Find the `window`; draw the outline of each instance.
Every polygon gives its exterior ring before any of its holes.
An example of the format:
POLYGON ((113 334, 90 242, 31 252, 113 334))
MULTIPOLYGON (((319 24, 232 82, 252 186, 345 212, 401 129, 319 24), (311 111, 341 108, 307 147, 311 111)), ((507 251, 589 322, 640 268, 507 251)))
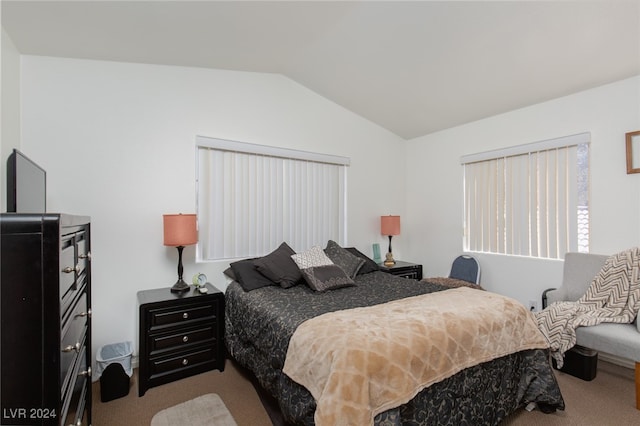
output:
POLYGON ((576 135, 477 154, 463 156, 461 160, 464 170, 464 250, 546 258, 563 258, 567 251, 589 252, 589 153, 590 133, 576 135))
POLYGON ((199 222, 198 260, 204 261, 262 256, 277 248, 284 240, 296 251, 324 244, 331 239, 343 244, 346 240, 346 170, 351 160, 347 158, 203 137, 197 136, 197 211, 199 222))

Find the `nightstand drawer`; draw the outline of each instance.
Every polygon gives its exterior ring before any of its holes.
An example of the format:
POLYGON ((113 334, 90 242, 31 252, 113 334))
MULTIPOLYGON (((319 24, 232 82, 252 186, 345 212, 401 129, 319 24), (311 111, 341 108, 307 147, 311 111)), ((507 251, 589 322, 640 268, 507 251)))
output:
POLYGON ((157 309, 150 309, 149 312, 150 317, 148 323, 151 329, 158 326, 177 324, 185 322, 214 316, 216 311, 215 301, 210 301, 212 302, 202 304, 192 305, 177 306, 169 308, 157 309))
POLYGON ((164 334, 150 336, 149 347, 150 353, 153 354, 157 351, 167 349, 177 348, 214 339, 216 336, 216 332, 215 323, 209 323, 200 327, 196 328, 183 329, 164 334))
POLYGON ((150 363, 150 376, 152 377, 162 374, 171 373, 171 372, 196 366, 203 363, 215 361, 215 352, 212 347, 206 347, 199 350, 184 353, 162 358, 152 359, 150 363))

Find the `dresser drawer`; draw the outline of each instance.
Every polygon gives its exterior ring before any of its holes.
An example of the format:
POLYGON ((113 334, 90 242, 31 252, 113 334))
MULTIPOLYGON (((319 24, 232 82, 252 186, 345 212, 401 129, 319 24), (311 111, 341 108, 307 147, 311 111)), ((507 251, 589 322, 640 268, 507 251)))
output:
POLYGON ((88 367, 87 356, 87 350, 86 346, 83 346, 80 352, 74 361, 73 366, 69 371, 69 373, 61 389, 61 398, 63 407, 68 407, 73 405, 73 398, 79 387, 81 387, 83 380, 87 380, 91 378, 91 373, 88 367))
POLYGON ((183 369, 186 369, 197 366, 204 363, 215 361, 215 353, 212 347, 207 347, 200 349, 173 355, 168 357, 162 357, 150 360, 150 374, 152 378, 159 375, 166 374, 183 369))
POLYGON ((63 321, 61 333, 60 352, 61 350, 60 363, 61 367, 60 372, 61 383, 65 383, 71 366, 83 347, 87 331, 87 320, 88 314, 86 293, 83 293, 71 310, 69 314, 63 321))
POLYGON ((159 309, 150 309, 148 312, 149 318, 148 323, 151 330, 155 327, 183 323, 194 320, 213 317, 217 311, 216 302, 217 301, 213 300, 206 303, 177 306, 159 309))
POLYGON ((63 405, 63 417, 60 418, 64 420, 59 424, 62 426, 74 426, 78 425, 83 426, 88 425, 87 415, 88 405, 87 407, 88 397, 88 391, 89 381, 84 377, 79 377, 72 390, 69 400, 67 401, 67 405, 63 405))
POLYGON ((60 254, 60 286, 59 293, 61 299, 64 299, 68 291, 74 284, 76 280, 75 248, 73 240, 71 238, 61 241, 62 246, 60 254))
POLYGON ((149 343, 148 347, 152 355, 158 351, 169 349, 184 347, 198 343, 213 340, 216 336, 216 332, 215 323, 211 322, 196 328, 185 328, 167 333, 155 335, 151 335, 149 339, 149 343))
POLYGON ((87 269, 88 264, 90 260, 90 256, 88 247, 88 243, 86 237, 86 233, 80 231, 76 236, 77 260, 78 274, 84 274, 87 269))

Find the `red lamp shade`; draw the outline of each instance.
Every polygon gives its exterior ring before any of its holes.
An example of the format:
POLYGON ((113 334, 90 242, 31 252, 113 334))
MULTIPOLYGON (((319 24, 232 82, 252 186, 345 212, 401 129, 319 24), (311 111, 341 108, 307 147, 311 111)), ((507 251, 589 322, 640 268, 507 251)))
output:
POLYGON ((389 216, 381 216, 381 235, 385 235, 389 236, 396 235, 400 235, 400 216, 387 215, 389 216))
POLYGON ((198 240, 196 218, 196 214, 168 214, 163 215, 164 231, 164 246, 183 246, 196 244, 198 240))

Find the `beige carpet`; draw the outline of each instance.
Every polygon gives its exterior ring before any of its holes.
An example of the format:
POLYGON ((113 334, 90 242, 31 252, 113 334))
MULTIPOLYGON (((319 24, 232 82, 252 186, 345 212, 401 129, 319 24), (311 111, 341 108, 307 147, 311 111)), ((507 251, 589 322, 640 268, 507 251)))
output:
POLYGON ((227 409, 221 398, 216 394, 209 393, 198 397, 158 412, 152 419, 151 426, 174 426, 179 425, 202 426, 238 426, 227 409))
MULTIPOLYGON (((219 394, 238 426, 272 426, 272 422, 249 378, 233 361, 227 360, 224 372, 214 370, 149 389, 143 397, 138 397, 137 376, 137 368, 131 380, 131 390, 127 396, 107 402, 101 402, 99 381, 93 382, 93 412, 92 425, 97 426, 149 426, 153 416, 162 410, 209 393, 219 394)), ((566 410, 552 414, 545 414, 537 410, 531 412, 521 409, 507 418, 500 426, 640 426, 640 410, 635 410, 635 397, 634 370, 598 360, 598 374, 593 381, 587 382, 556 370, 556 374, 566 405, 566 410)), ((189 425, 180 421, 179 425, 189 425)))

